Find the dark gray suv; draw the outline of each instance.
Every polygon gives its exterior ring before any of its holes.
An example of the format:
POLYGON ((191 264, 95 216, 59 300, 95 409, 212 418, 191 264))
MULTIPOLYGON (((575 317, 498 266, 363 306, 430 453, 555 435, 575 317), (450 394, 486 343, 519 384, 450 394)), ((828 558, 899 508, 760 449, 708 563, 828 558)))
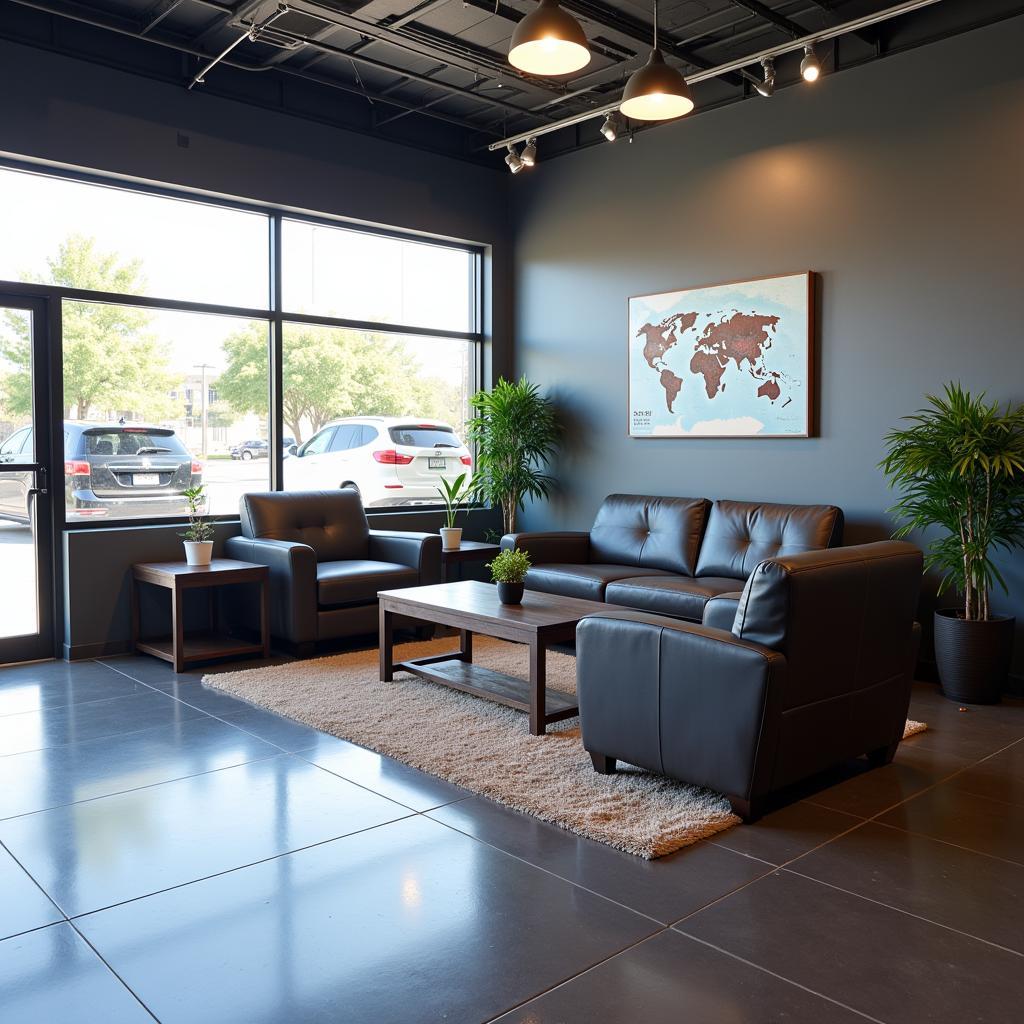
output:
MULTIPOLYGON (((136 424, 102 424, 64 421, 64 480, 66 515, 68 522, 100 518, 146 518, 188 514, 188 505, 182 491, 202 482, 202 465, 193 458, 173 429, 136 424)), ((29 521, 28 492, 33 485, 31 473, 0 475, 0 517, 23 522, 29 521)), ((33 448, 30 427, 23 427, 0 444, 0 462, 30 461, 33 448)))

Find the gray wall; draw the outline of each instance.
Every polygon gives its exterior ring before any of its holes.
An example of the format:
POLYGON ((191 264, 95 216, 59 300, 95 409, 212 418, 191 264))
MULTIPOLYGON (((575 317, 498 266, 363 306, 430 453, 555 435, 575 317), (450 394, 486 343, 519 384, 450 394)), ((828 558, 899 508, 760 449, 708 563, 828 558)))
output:
MULTIPOLYGON (((1024 329, 1021 312, 1024 205, 1024 17, 801 87, 701 116, 553 161, 511 181, 516 229, 516 370, 554 391, 571 425, 569 445, 558 471, 564 489, 557 500, 528 511, 528 526, 586 527, 604 495, 616 491, 841 504, 849 517, 849 542, 887 535, 890 494, 877 467, 885 430, 922 404, 922 396, 952 378, 999 399, 1024 400, 1024 329), (821 274, 819 438, 809 440, 629 440, 626 435, 626 296, 809 269, 821 274)), ((1024 560, 1019 553, 1003 563, 1014 597, 995 596, 996 608, 1024 619, 1024 560)), ((1024 672, 1024 637, 1018 636, 1015 672, 1024 672)))
MULTIPOLYGON (((5 154, 66 165, 473 242, 489 246, 485 269, 485 375, 507 373, 510 362, 510 255, 506 174, 300 119, 31 48, 0 41, 0 94, 18 100, 0 105, 0 145, 5 154), (188 137, 188 147, 179 146, 179 133, 188 137)), ((78 657, 125 650, 128 638, 128 572, 132 562, 180 557, 179 527, 68 531, 64 539, 64 651, 78 657)), ((408 529, 437 529, 441 516, 419 514, 374 519, 374 526, 408 529)), ((477 516, 469 528, 483 527, 483 517, 477 516)))

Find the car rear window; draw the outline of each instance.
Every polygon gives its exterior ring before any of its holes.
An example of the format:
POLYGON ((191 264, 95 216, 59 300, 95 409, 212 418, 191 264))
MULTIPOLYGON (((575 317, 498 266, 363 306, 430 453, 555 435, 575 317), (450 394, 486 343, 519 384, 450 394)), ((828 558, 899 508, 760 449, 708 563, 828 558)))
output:
POLYGON ((460 442, 452 429, 447 427, 434 426, 409 425, 390 427, 389 432, 392 442, 398 445, 428 448, 439 447, 461 447, 460 442))
POLYGON ((89 431, 83 434, 84 454, 88 456, 119 455, 134 455, 143 449, 162 449, 166 451, 149 453, 158 454, 170 453, 174 455, 189 456, 188 451, 180 440, 173 432, 143 431, 113 429, 100 431, 89 431))

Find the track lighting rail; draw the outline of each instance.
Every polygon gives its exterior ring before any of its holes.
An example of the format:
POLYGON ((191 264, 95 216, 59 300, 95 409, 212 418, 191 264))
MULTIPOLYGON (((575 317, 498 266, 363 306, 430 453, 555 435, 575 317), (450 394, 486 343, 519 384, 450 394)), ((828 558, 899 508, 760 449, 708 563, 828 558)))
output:
MULTIPOLYGON (((774 58, 820 44, 845 35, 859 32, 881 23, 935 4, 942 0, 906 0, 882 11, 860 17, 801 36, 737 59, 686 76, 686 82, 691 85, 743 70, 751 65, 756 65, 766 58, 774 58)), ((487 147, 491 151, 497 151, 596 118, 603 118, 619 109, 621 101, 617 98, 613 101, 555 122, 532 128, 492 143, 487 147)))

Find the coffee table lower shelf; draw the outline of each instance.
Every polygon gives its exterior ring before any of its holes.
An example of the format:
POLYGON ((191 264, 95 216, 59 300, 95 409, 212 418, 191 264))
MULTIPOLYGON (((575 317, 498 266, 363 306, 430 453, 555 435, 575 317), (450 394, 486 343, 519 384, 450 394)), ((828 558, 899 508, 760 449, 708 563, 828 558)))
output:
MULTIPOLYGON (((463 659, 458 652, 394 663, 394 670, 405 670, 427 680, 526 712, 531 711, 531 682, 477 665, 463 659)), ((545 712, 542 722, 549 724, 576 716, 579 711, 575 696, 556 689, 545 688, 545 712)))

